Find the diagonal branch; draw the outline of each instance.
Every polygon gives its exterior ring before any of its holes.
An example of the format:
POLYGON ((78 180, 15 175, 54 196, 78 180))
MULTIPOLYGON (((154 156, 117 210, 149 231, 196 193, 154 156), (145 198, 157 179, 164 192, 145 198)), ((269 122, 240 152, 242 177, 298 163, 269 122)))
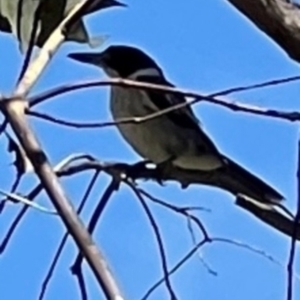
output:
POLYGON ((145 191, 140 188, 137 188, 139 192, 150 200, 171 210, 186 217, 195 223, 201 232, 204 238, 204 239, 208 240, 210 239, 207 231, 205 227, 202 223, 197 217, 190 213, 191 210, 199 210, 203 208, 193 207, 179 207, 169 203, 167 203, 159 199, 152 196, 152 195, 145 191))
MULTIPOLYGON (((61 95, 67 93, 82 89, 102 86, 109 85, 122 85, 130 87, 132 83, 133 87, 138 86, 137 87, 153 89, 159 91, 169 91, 175 94, 177 93, 187 97, 195 97, 202 96, 196 92, 174 88, 167 86, 160 85, 150 84, 145 85, 143 82, 139 82, 131 80, 123 80, 120 78, 113 79, 88 81, 79 82, 71 84, 67 84, 53 88, 41 93, 34 96, 29 97, 30 106, 32 107, 37 105, 47 100, 61 95), (140 84, 136 86, 135 83, 140 84)), ((233 93, 242 92, 279 85, 294 82, 300 80, 300 76, 292 76, 276 79, 274 79, 263 82, 243 86, 239 86, 225 89, 217 92, 210 95, 210 97, 223 96, 228 95, 233 93)))
POLYGON ((273 40, 287 53, 289 57, 299 62, 300 62, 300 37, 299 33, 300 27, 300 5, 289 0, 246 0, 226 0, 230 3, 243 14, 251 20, 256 26, 273 40))
POLYGON ((14 102, 19 100, 6 102, 6 111, 8 120, 10 123, 25 152, 32 164, 36 173, 39 177, 40 181, 52 202, 55 208, 61 217, 69 233, 71 234, 80 250, 86 259, 103 290, 107 298, 119 297, 122 299, 120 291, 104 258, 102 253, 98 250, 96 245, 77 214, 72 204, 67 198, 49 162, 38 141, 25 118, 24 112, 19 110, 19 104, 14 102))
POLYGON ((171 281, 169 277, 167 263, 167 259, 164 247, 163 242, 158 226, 154 217, 151 211, 139 190, 135 185, 127 181, 127 185, 131 188, 134 193, 139 200, 150 222, 151 226, 152 227, 158 244, 158 247, 160 254, 162 262, 162 267, 167 289, 170 295, 170 299, 172 300, 176 300, 177 298, 172 286, 171 281))
POLYGON ((190 184, 196 184, 207 185, 220 188, 227 191, 236 196, 236 204, 254 215, 267 224, 287 235, 292 236, 294 225, 297 224, 297 232, 296 239, 300 241, 300 222, 295 223, 294 218, 288 210, 282 206, 270 204, 264 204, 244 195, 239 195, 240 191, 223 180, 222 175, 222 170, 216 170, 213 172, 208 172, 196 170, 187 170, 175 167, 174 166, 167 171, 162 173, 154 168, 149 168, 143 163, 138 163, 134 165, 130 165, 122 163, 113 163, 109 164, 101 162, 93 161, 71 166, 64 170, 60 175, 69 175, 87 170, 100 169, 110 175, 118 173, 119 174, 124 174, 129 178, 134 180, 141 179, 148 179, 157 181, 161 180, 165 181, 169 180, 179 182, 184 188, 190 184))
MULTIPOLYGON (((60 256, 64 248, 66 242, 69 235, 67 231, 63 237, 58 247, 52 262, 44 280, 42 284, 41 290, 38 299, 41 300, 43 299, 47 288, 54 271, 55 268, 58 262, 60 256)), ((77 210, 77 213, 80 214, 92 190, 95 184, 99 174, 99 171, 96 171, 89 184, 77 210)))
MULTIPOLYGON (((176 265, 167 272, 168 277, 174 273, 186 262, 204 245, 209 241, 204 238, 203 240, 202 240, 187 253, 176 265)), ((152 286, 149 289, 141 299, 141 300, 145 300, 149 298, 149 297, 157 287, 165 281, 165 277, 163 277, 163 278, 159 280, 152 286)))
MULTIPOLYGON (((70 172, 64 173, 64 170, 69 169, 68 166, 74 162, 80 160, 86 159, 92 161, 95 159, 87 154, 73 154, 64 159, 55 166, 54 169, 55 173, 59 176, 65 176, 69 175, 70 176, 80 172, 70 172)), ((3 240, 0 244, 0 256, 4 252, 7 246, 18 226, 21 221, 25 215, 29 208, 26 204, 19 212, 13 221, 8 227, 7 232, 3 240)), ((25 197, 31 201, 33 201, 39 194, 43 189, 43 187, 40 183, 34 187, 25 197)), ((95 171, 100 172, 103 170, 100 168, 96 169, 94 168, 95 171)), ((80 171, 85 171, 84 169, 80 171)))
MULTIPOLYGON (((30 116, 36 117, 36 118, 56 124, 69 127, 78 129, 79 128, 81 129, 86 128, 90 129, 91 128, 99 128, 104 127, 102 122, 92 122, 88 123, 71 121, 66 120, 55 117, 49 114, 31 110, 25 113, 30 116)), ((111 122, 109 123, 113 123, 115 122, 111 122)), ((106 124, 109 122, 105 123, 106 124)))
MULTIPOLYGON (((106 206, 113 193, 118 189, 119 185, 120 182, 114 178, 113 178, 103 194, 96 208, 93 213, 88 225, 88 230, 90 234, 92 234, 96 226, 98 221, 103 213, 106 206)), ((83 275, 81 266, 82 266, 83 257, 82 253, 79 253, 76 258, 75 261, 71 267, 72 274, 76 276, 78 281, 79 287, 81 293, 82 299, 87 299, 87 294, 83 275)), ((118 299, 120 298, 114 297, 116 298, 111 298, 114 299, 118 299)), ((121 297, 120 300, 123 299, 121 297)))
POLYGON ((299 233, 299 229, 297 225, 300 221, 300 140, 298 143, 298 162, 297 177, 297 181, 298 185, 297 188, 298 196, 297 211, 296 216, 294 222, 294 226, 291 241, 290 253, 288 262, 287 267, 287 296, 286 300, 292 300, 293 298, 293 266, 295 257, 296 249, 296 244, 297 236, 299 233))
POLYGON ((25 152, 31 162, 38 177, 45 190, 62 219, 68 231, 74 239, 78 247, 90 266, 98 282, 107 298, 118 298, 123 299, 119 288, 102 254, 99 250, 77 214, 73 206, 66 196, 53 170, 45 153, 42 149, 38 140, 28 123, 25 114, 25 110, 28 103, 22 95, 26 95, 37 80, 51 58, 65 38, 64 31, 65 27, 70 25, 76 20, 79 13, 91 4, 92 0, 86 0, 78 3, 54 31, 44 45, 37 58, 31 63, 17 87, 15 91, 13 100, 2 101, 2 107, 6 117, 25 152))
MULTIPOLYGON (((213 104, 220 105, 234 111, 238 111, 287 120, 290 121, 296 121, 300 120, 300 112, 288 112, 264 108, 231 101, 225 99, 217 98, 219 96, 223 96, 238 92, 250 90, 300 80, 300 76, 294 76, 288 78, 278 79, 251 85, 231 88, 210 94, 205 95, 195 91, 186 90, 178 88, 155 84, 135 81, 126 79, 118 78, 90 81, 64 85, 50 90, 32 97, 29 100, 30 107, 35 106, 49 99, 62 94, 81 89, 94 87, 115 85, 139 89, 152 90, 180 95, 186 97, 195 98, 185 102, 174 105, 159 111, 142 117, 138 116, 131 118, 124 118, 117 120, 114 122, 106 122, 96 126, 101 127, 114 125, 122 123, 141 123, 153 119, 170 112, 184 107, 193 105, 201 101, 205 101, 213 104)), ((25 111, 30 112, 28 108, 25 111)))

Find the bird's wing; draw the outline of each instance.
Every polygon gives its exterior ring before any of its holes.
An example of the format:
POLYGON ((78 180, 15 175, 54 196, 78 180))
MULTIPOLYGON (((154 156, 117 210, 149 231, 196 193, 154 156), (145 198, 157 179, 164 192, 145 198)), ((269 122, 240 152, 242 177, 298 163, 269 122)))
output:
POLYGON ((284 198, 281 194, 268 184, 257 176, 251 173, 246 169, 227 157, 223 156, 223 160, 226 162, 224 166, 216 171, 211 179, 216 185, 229 191, 236 195, 241 194, 256 200, 260 202, 269 203, 277 203, 281 202, 284 198))
MULTIPOLYGON (((181 127, 199 130, 200 123, 189 106, 185 106, 185 107, 171 111, 168 114, 169 119, 181 127)), ((183 96, 179 95, 152 90, 148 90, 147 92, 153 104, 156 106, 157 110, 163 110, 168 108, 174 105, 187 102, 183 96)), ((170 87, 175 87, 164 78, 155 76, 139 76, 137 79, 138 81, 156 84, 164 85, 170 87)))
MULTIPOLYGON (((202 146, 204 151, 214 153, 218 156, 220 155, 218 150, 216 146, 206 133, 203 130, 199 121, 193 112, 189 105, 185 106, 185 107, 171 111, 167 113, 169 120, 176 124, 179 128, 184 129, 189 129, 194 130, 198 133, 199 137, 198 141, 202 146)), ((177 104, 183 103, 187 102, 186 101, 185 97, 180 95, 176 95, 172 93, 164 93, 159 91, 151 90, 147 90, 147 94, 149 95, 151 102, 149 105, 150 110, 155 111, 166 109, 177 104)), ((163 77, 153 76, 138 76, 135 80, 142 82, 164 85, 170 87, 175 87, 163 77)))

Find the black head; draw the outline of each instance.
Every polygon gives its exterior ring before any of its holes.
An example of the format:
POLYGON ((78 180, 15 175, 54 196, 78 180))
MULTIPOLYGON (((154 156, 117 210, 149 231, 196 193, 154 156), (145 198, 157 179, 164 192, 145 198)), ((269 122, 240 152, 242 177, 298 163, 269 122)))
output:
POLYGON ((91 1, 91 3, 88 7, 87 12, 86 10, 85 14, 93 13, 98 11, 101 9, 113 7, 127 7, 127 5, 116 0, 104 0, 100 1, 100 4, 99 1, 91 1))
POLYGON ((154 60, 141 50, 137 48, 130 46, 118 45, 108 46, 108 48, 102 52, 98 53, 72 53, 67 56, 80 62, 92 64, 100 67, 110 76, 118 76, 124 78, 126 78, 132 74, 140 70, 154 68, 160 73, 163 73, 159 67, 154 60))

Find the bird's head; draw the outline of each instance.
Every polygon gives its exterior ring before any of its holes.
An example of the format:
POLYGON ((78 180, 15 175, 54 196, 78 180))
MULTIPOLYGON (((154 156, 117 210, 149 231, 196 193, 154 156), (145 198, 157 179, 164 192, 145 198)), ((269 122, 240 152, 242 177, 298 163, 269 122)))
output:
POLYGON ((99 67, 103 69, 106 74, 111 77, 116 77, 136 79, 136 74, 140 75, 151 76, 162 76, 162 71, 153 59, 140 49, 131 46, 117 45, 110 46, 102 52, 71 53, 67 56, 80 62, 85 63, 91 64, 99 67))

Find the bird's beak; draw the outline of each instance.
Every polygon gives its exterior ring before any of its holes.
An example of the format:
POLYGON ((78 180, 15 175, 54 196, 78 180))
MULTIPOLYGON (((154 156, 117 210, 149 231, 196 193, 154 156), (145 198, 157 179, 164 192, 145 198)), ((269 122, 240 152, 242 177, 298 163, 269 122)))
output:
POLYGON ((127 5, 126 4, 115 0, 111 0, 112 6, 127 7, 127 5))
POLYGON ((88 52, 86 53, 72 53, 68 54, 68 57, 75 60, 80 62, 94 65, 100 67, 102 67, 103 64, 102 57, 101 53, 94 53, 88 52))

